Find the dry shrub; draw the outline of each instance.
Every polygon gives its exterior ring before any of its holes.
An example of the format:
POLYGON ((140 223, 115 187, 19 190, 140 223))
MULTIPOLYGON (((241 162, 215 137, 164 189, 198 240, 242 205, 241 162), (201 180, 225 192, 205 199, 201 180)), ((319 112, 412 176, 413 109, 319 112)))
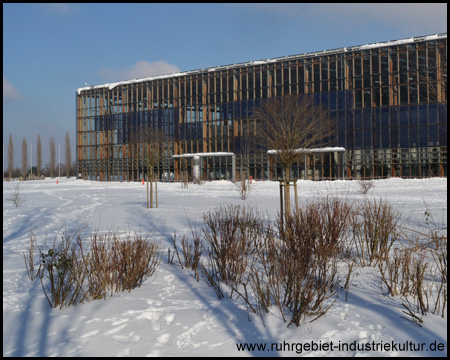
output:
POLYGON ((152 276, 160 262, 159 246, 147 237, 143 237, 141 233, 127 234, 124 240, 115 232, 109 232, 102 235, 97 232, 91 236, 90 240, 91 244, 91 252, 85 259, 90 270, 88 278, 89 290, 90 297, 94 299, 105 297, 109 291, 111 295, 115 292, 128 291, 140 286, 145 278, 152 276))
POLYGON ((251 254, 256 250, 259 236, 263 226, 259 216, 250 208, 232 205, 220 207, 203 215, 204 224, 202 230, 205 242, 208 247, 207 252, 211 262, 217 270, 218 279, 224 283, 231 286, 240 284, 251 260, 251 254))
POLYGON ((288 326, 292 324, 299 325, 304 318, 313 316, 313 321, 326 313, 332 304, 324 306, 325 301, 334 295, 333 288, 337 272, 337 264, 343 252, 344 246, 343 238, 347 229, 351 206, 344 200, 326 198, 314 203, 308 204, 292 216, 278 217, 275 227, 262 221, 260 216, 251 209, 230 205, 226 207, 220 207, 204 215, 203 236, 208 247, 209 267, 202 266, 206 281, 214 288, 219 298, 224 298, 221 282, 231 287, 231 294, 236 293, 243 298, 250 310, 262 317, 272 305, 277 307, 288 326))
POLYGON ((429 227, 425 234, 427 239, 427 249, 433 261, 433 271, 430 276, 434 279, 437 286, 437 291, 434 295, 432 290, 430 292, 434 298, 434 303, 433 314, 438 313, 444 318, 447 301, 447 225, 446 206, 445 208, 440 222, 436 222, 428 205, 425 214, 425 224, 429 227))
MULTIPOLYGON (((174 255, 172 257, 176 254, 180 265, 182 269, 185 268, 189 269, 193 271, 196 278, 198 282, 200 280, 199 271, 200 259, 202 254, 204 250, 202 240, 196 233, 191 240, 185 235, 182 236, 181 243, 181 249, 183 256, 184 261, 181 260, 178 250, 176 234, 169 237, 169 241, 172 243, 172 247, 174 251, 174 255)), ((169 251, 169 262, 171 262, 170 259, 170 248, 169 251)))
POLYGON ((114 265, 112 275, 115 285, 116 291, 130 291, 136 287, 140 287, 144 279, 153 275, 160 261, 160 257, 158 245, 151 241, 147 238, 143 238, 140 234, 135 234, 132 239, 128 234, 126 239, 122 240, 114 237, 112 249, 113 254, 112 259, 114 265))
MULTIPOLYGON (((108 292, 129 291, 141 285, 145 278, 152 276, 160 261, 159 246, 141 234, 127 235, 123 241, 116 232, 110 232, 104 235, 99 235, 97 231, 90 238, 90 251, 86 252, 83 247, 83 241, 79 233, 71 236, 63 235, 60 242, 54 241, 53 245, 47 250, 38 249, 40 253, 39 268, 37 274, 41 281, 42 287, 51 307, 74 306, 78 303, 87 300, 105 298, 108 292)), ((33 266, 32 247, 36 242, 32 236, 31 245, 25 260, 28 273, 33 266)))
POLYGON ((434 246, 430 251, 437 271, 434 277, 438 285, 438 289, 435 298, 435 305, 432 313, 440 313, 443 318, 445 316, 445 312, 447 301, 447 236, 442 233, 434 232, 432 235, 432 241, 434 246))
POLYGON ((20 182, 16 182, 16 184, 14 188, 14 192, 11 192, 9 199, 9 200, 15 204, 15 207, 18 207, 21 203, 25 202, 25 199, 24 199, 20 190, 20 182))
POLYGON ((235 183, 236 188, 238 191, 242 200, 246 200, 248 197, 251 191, 251 187, 250 180, 247 176, 247 172, 243 171, 244 172, 241 172, 239 180, 236 180, 235 183))
POLYGON ((282 229, 280 218, 278 221, 279 239, 273 238, 269 240, 267 253, 268 257, 264 262, 268 263, 265 268, 271 295, 282 314, 289 309, 290 319, 288 326, 293 323, 298 326, 306 316, 321 317, 330 307, 323 308, 324 301, 333 295, 333 286, 337 271, 337 264, 343 245, 341 239, 345 231, 349 212, 349 205, 345 202, 335 199, 326 198, 316 203, 308 204, 294 215, 286 218, 282 229))
POLYGON ((358 209, 352 213, 351 223, 353 235, 357 256, 362 266, 367 266, 377 265, 380 259, 386 257, 393 243, 398 237, 398 229, 400 216, 399 212, 394 210, 390 204, 388 204, 381 199, 373 201, 366 199, 358 209))
POLYGON ((35 270, 35 266, 39 264, 35 262, 34 257, 36 238, 35 240, 35 236, 31 230, 30 239, 30 245, 27 249, 23 254, 25 262, 27 274, 30 280, 33 281, 38 277, 38 271, 35 270))
POLYGON ((393 254, 385 254, 384 258, 377 264, 380 271, 382 281, 386 286, 391 296, 396 296, 400 295, 405 296, 411 293, 412 286, 411 282, 412 278, 413 258, 414 253, 412 248, 406 247, 408 248, 398 248, 394 249, 393 254))
POLYGON ((73 236, 63 234, 59 243, 55 240, 52 246, 47 252, 40 250, 40 257, 38 275, 45 295, 51 307, 59 307, 60 309, 65 306, 73 306, 86 299, 87 295, 84 290, 83 285, 87 275, 87 271, 83 261, 83 247, 80 235, 75 233, 73 236))
POLYGON ((374 187, 374 181, 370 179, 365 179, 367 180, 359 179, 358 182, 360 188, 360 192, 365 195, 369 192, 368 191, 374 187))
POLYGON ((447 303, 447 251, 446 216, 439 225, 434 220, 428 207, 425 213, 425 222, 422 227, 414 229, 403 227, 403 248, 394 250, 393 254, 386 254, 378 265, 383 283, 386 285, 391 295, 402 295, 402 306, 407 310, 408 319, 421 326, 423 321, 420 315, 424 316, 428 312, 437 313, 444 317, 447 303))
POLYGON ((89 270, 88 275, 88 289, 87 291, 91 299, 96 300, 96 299, 105 298, 109 290, 113 295, 114 288, 112 285, 112 278, 111 274, 112 270, 111 251, 111 242, 107 240, 110 237, 99 235, 97 230, 95 233, 90 236, 90 253, 86 254, 84 261, 89 270))

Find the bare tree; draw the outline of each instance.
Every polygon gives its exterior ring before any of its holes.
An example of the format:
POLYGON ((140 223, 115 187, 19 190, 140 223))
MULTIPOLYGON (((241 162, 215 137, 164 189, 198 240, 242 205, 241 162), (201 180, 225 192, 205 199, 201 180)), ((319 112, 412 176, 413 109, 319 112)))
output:
POLYGON ((67 178, 71 177, 70 176, 71 164, 71 155, 70 140, 69 133, 67 130, 65 138, 65 169, 67 178))
MULTIPOLYGON (((278 163, 282 165, 284 169, 284 180, 290 180, 290 166, 303 158, 304 154, 315 148, 326 145, 333 132, 333 124, 329 117, 328 112, 322 107, 314 102, 313 98, 307 95, 300 97, 293 95, 275 99, 269 99, 259 108, 255 110, 255 117, 260 122, 257 128, 257 137, 263 148, 267 148, 276 154, 278 163)), ((290 215, 290 193, 289 186, 284 186, 285 214, 290 215)))
POLYGON ((9 136, 8 149, 8 167, 9 179, 11 179, 14 165, 14 149, 12 136, 11 132, 9 136))
POLYGON ((22 147, 22 162, 21 173, 25 181, 26 178, 27 170, 27 143, 25 137, 23 138, 22 147))
MULTIPOLYGON (((139 156, 143 163, 147 174, 147 179, 150 179, 150 207, 153 207, 153 195, 154 167, 157 166, 163 157, 168 138, 164 130, 148 127, 142 127, 137 129, 131 136, 131 140, 136 146, 139 156)), ((155 185, 156 206, 157 208, 157 193, 156 180, 155 185)))
POLYGON ((39 178, 41 174, 42 164, 42 147, 41 143, 40 134, 38 134, 37 137, 37 156, 36 161, 37 175, 39 178))
POLYGON ((55 145, 55 141, 53 137, 50 137, 50 160, 49 167, 50 177, 52 177, 52 179, 55 175, 55 162, 56 154, 55 145))
POLYGON ((418 80, 421 85, 425 84, 428 88, 429 102, 436 102, 444 106, 445 110, 447 110, 447 49, 443 44, 437 48, 436 57, 429 58, 427 64, 420 64, 418 80))

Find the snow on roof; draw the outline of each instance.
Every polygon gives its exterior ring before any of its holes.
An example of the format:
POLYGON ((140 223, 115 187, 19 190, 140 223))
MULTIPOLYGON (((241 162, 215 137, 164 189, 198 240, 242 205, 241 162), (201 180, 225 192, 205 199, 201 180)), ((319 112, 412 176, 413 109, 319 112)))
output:
POLYGON ((432 35, 413 37, 405 39, 395 40, 356 46, 321 51, 275 58, 263 60, 252 61, 248 62, 202 69, 155 76, 103 84, 83 87, 77 89, 77 93, 79 96, 82 91, 92 90, 106 87, 110 90, 117 86, 141 82, 177 77, 206 72, 211 72, 221 70, 231 69, 232 68, 266 64, 281 61, 293 60, 306 57, 312 57, 335 54, 338 53, 351 51, 366 50, 382 47, 406 44, 423 41, 430 41, 438 39, 443 39, 447 38, 447 33, 441 33, 432 35))
MULTIPOLYGON (((335 152, 344 152, 346 148, 340 147, 325 147, 321 148, 316 148, 308 149, 300 148, 295 150, 296 152, 311 153, 316 153, 335 152)), ((268 150, 267 152, 269 155, 273 155, 277 154, 280 150, 268 150)))
POLYGON ((174 155, 171 157, 176 158, 187 158, 194 157, 198 156, 200 157, 223 156, 231 156, 235 154, 231 152, 204 152, 202 153, 188 153, 181 155, 174 155))

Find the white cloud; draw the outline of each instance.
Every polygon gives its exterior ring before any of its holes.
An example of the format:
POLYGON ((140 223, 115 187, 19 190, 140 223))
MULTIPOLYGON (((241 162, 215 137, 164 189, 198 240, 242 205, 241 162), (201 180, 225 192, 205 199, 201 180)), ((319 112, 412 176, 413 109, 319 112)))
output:
POLYGON ((20 96, 16 89, 12 86, 6 78, 7 77, 3 76, 3 97, 4 99, 9 98, 20 98, 20 96))
POLYGON ((116 70, 108 68, 102 68, 98 71, 98 75, 110 81, 119 81, 135 79, 148 77, 167 74, 178 72, 180 71, 179 67, 175 65, 170 64, 162 60, 153 62, 139 61, 134 65, 120 70, 116 70))
POLYGON ((49 11, 56 13, 63 14, 67 14, 71 13, 76 12, 79 10, 79 5, 66 3, 40 3, 39 6, 49 11))
POLYGON ((447 3, 385 3, 361 4, 323 4, 317 5, 316 10, 323 11, 327 11, 329 16, 340 17, 352 17, 356 19, 366 20, 370 20, 396 26, 417 32, 425 32, 411 35, 425 35, 438 32, 447 32, 447 3))
POLYGON ((332 22, 333 26, 349 24, 357 25, 364 24, 371 22, 375 24, 393 26, 403 29, 412 36, 425 35, 447 31, 447 3, 331 3, 309 4, 282 4, 257 3, 243 5, 257 11, 271 15, 287 17, 297 19, 305 19, 316 18, 328 22, 332 22))

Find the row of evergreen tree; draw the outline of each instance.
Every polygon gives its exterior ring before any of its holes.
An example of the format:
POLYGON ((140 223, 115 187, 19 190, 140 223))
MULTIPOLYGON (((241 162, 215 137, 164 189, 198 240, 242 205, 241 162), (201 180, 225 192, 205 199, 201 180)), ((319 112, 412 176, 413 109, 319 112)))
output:
POLYGON ((56 149, 55 140, 51 135, 49 139, 50 153, 49 163, 43 167, 42 156, 42 146, 40 134, 37 135, 36 148, 35 155, 36 153, 35 166, 30 166, 28 159, 29 153, 27 147, 27 139, 24 137, 22 142, 21 167, 14 168, 14 146, 12 136, 10 132, 8 143, 7 152, 7 171, 5 171, 4 177, 9 179, 22 177, 24 179, 31 179, 33 176, 39 178, 43 175, 49 177, 55 177, 59 175, 59 166, 63 176, 64 175, 68 177, 76 175, 76 168, 75 163, 72 163, 72 158, 69 133, 67 130, 65 137, 64 151, 65 155, 65 163, 56 164, 56 149))

